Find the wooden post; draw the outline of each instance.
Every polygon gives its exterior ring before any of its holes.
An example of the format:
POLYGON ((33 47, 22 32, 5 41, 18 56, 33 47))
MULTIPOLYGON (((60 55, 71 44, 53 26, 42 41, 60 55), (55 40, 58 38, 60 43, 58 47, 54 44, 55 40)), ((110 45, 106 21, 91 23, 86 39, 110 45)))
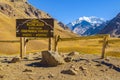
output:
POLYGON ((108 36, 105 36, 103 40, 103 42, 102 53, 101 58, 103 59, 105 56, 105 50, 108 44, 108 36))
POLYGON ((51 51, 52 47, 52 41, 51 43, 52 39, 53 38, 49 37, 49 39, 48 43, 49 41, 48 46, 48 50, 51 51))
POLYGON ((57 36, 55 34, 54 41, 54 51, 56 51, 57 43, 56 44, 57 36))
POLYGON ((20 37, 20 56, 22 60, 23 56, 23 54, 22 43, 23 45, 22 41, 22 37, 20 37))
POLYGON ((58 42, 60 38, 60 36, 56 36, 55 34, 54 41, 54 51, 57 51, 58 42))
POLYGON ((26 38, 24 38, 24 56, 26 56, 26 45, 27 41, 26 43, 26 38))

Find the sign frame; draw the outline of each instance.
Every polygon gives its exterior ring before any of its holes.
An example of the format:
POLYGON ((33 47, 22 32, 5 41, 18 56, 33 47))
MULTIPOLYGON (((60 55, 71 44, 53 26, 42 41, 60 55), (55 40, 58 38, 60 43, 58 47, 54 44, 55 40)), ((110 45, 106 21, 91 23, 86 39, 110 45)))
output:
POLYGON ((54 19, 52 18, 41 18, 39 19, 36 18, 32 19, 16 19, 16 37, 34 37, 45 38, 54 37, 54 19))

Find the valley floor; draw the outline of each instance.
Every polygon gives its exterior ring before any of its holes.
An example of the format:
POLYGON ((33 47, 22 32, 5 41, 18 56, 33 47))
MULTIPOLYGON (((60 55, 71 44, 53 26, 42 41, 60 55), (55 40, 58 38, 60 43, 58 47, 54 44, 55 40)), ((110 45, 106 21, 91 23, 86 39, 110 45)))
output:
POLYGON ((100 59, 100 56, 91 54, 81 54, 78 56, 74 56, 74 60, 68 63, 63 64, 56 67, 45 67, 39 64, 39 63, 41 60, 41 55, 40 53, 37 53, 30 56, 33 56, 30 58, 34 60, 30 60, 24 59, 19 62, 15 63, 9 63, 9 61, 14 57, 9 57, 1 56, 0 59, 0 80, 120 80, 120 58, 111 57, 107 57, 107 59, 100 59), (76 72, 76 74, 74 75, 67 74, 62 71, 64 71, 70 69, 71 67, 75 68, 76 72))

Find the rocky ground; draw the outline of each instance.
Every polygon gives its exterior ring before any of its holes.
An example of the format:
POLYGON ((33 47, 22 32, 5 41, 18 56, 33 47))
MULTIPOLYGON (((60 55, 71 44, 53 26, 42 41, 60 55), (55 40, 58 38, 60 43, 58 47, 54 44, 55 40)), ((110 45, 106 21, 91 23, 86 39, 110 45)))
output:
POLYGON ((0 80, 120 80, 120 58, 108 57, 106 58, 108 59, 100 59, 100 56, 96 55, 84 54, 75 54, 77 53, 70 55, 72 54, 62 54, 62 57, 65 59, 66 63, 53 67, 48 67, 44 65, 41 65, 40 62, 42 59, 41 53, 35 53, 31 55, 29 55, 29 58, 27 57, 19 61, 19 58, 17 58, 13 60, 13 57, 9 57, 1 56, 0 59, 0 80))

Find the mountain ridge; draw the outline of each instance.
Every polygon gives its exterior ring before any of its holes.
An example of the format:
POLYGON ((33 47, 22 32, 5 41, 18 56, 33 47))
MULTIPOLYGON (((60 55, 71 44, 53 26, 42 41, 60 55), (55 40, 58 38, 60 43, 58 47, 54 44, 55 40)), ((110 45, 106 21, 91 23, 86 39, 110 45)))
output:
MULTIPOLYGON (((0 35, 0 40, 19 40, 18 36, 17 38, 16 35, 16 19, 33 18, 52 18, 49 14, 38 9, 37 9, 27 2, 21 2, 23 1, 16 2, 12 2, 5 0, 0 0, 0 31, 1 37, 0 35)), ((37 40, 29 41, 27 48, 27 51, 38 51, 47 49, 48 45, 48 41, 46 39, 44 40, 37 40)), ((0 54, 12 54, 19 53, 19 44, 17 43, 8 43, 10 44, 6 43, 0 43, 1 47, 0 48, 0 54)), ((55 35, 60 35, 62 37, 70 37, 79 36, 77 35, 72 33, 68 30, 65 30, 59 25, 57 20, 55 20, 54 23, 55 27, 54 32, 55 35)))
POLYGON ((72 31, 77 34, 82 35, 80 36, 85 36, 97 34, 101 29, 103 29, 106 24, 106 20, 102 19, 104 18, 99 18, 94 16, 88 17, 84 16, 82 17, 81 17, 78 19, 72 22, 71 22, 68 24, 67 25, 70 29, 72 31))
POLYGON ((110 34, 112 38, 113 37, 120 37, 120 13, 118 13, 116 17, 115 17, 110 21, 109 22, 104 28, 104 29, 100 31, 100 34, 110 34))

